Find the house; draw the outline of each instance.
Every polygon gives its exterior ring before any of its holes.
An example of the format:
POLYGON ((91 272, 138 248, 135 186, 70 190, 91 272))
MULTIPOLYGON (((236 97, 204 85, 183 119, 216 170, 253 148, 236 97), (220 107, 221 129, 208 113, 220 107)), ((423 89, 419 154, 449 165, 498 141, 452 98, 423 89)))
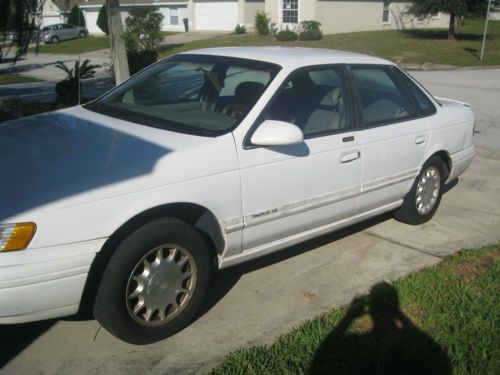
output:
MULTIPOLYGON (((244 25, 249 29, 253 27, 256 11, 265 11, 269 16, 272 22, 281 28, 295 29, 302 20, 316 20, 321 22, 324 33, 332 33, 389 29, 448 27, 449 17, 445 14, 438 14, 430 19, 417 19, 406 16, 404 12, 409 5, 409 1, 371 0, 215 0, 120 0, 123 21, 128 15, 128 10, 135 6, 156 6, 164 16, 163 30, 170 31, 184 31, 184 19, 186 19, 190 30, 206 30, 229 31, 233 30, 237 24, 244 25)), ((100 9, 105 0, 70 0, 67 7, 68 0, 47 0, 47 3, 52 3, 58 6, 61 11, 68 12, 74 4, 78 4, 84 13, 89 31, 95 34, 103 32, 96 26, 97 17, 100 9)))

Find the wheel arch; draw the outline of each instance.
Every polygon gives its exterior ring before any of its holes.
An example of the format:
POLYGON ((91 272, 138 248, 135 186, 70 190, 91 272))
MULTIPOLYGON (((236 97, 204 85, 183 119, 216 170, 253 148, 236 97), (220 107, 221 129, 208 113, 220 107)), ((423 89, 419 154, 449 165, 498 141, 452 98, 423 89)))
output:
POLYGON ((206 242, 210 252, 210 256, 214 259, 214 267, 216 264, 217 256, 222 254, 225 247, 226 242, 223 230, 220 223, 213 212, 205 207, 198 204, 184 202, 182 203, 173 203, 157 206, 146 210, 137 214, 128 220, 115 230, 106 241, 92 263, 90 268, 81 299, 79 313, 87 316, 91 316, 96 293, 106 267, 111 257, 120 243, 132 232, 144 224, 155 219, 163 217, 173 217, 183 221, 191 225, 201 233, 206 242))
POLYGON ((451 172, 452 168, 452 161, 450 156, 448 152, 444 150, 440 150, 433 153, 428 157, 427 157, 426 161, 435 156, 439 157, 442 161, 446 169, 446 175, 444 180, 446 181, 451 172))

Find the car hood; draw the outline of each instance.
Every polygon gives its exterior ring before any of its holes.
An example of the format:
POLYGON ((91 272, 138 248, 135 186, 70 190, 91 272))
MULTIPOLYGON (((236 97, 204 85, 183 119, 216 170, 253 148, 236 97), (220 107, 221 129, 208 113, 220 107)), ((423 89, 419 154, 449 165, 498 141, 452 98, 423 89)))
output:
POLYGON ((202 174, 219 173, 237 167, 228 162, 229 157, 217 159, 222 147, 228 147, 227 137, 212 138, 189 135, 144 126, 98 114, 80 107, 75 107, 67 110, 29 117, 0 124, 0 169, 2 176, 0 183, 0 222, 42 206, 58 207, 102 199, 116 195, 195 178, 202 174))

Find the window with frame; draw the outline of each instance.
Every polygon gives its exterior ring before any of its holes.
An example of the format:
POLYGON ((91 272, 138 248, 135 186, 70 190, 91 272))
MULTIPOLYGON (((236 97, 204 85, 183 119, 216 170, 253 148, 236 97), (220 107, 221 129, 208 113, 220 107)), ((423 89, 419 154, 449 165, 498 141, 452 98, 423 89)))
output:
POLYGON ((389 0, 384 0, 383 5, 383 20, 382 18, 383 23, 390 23, 390 13, 389 4, 389 0))
POLYGON ((297 24, 298 22, 298 0, 283 0, 282 5, 282 23, 289 24, 297 24))
POLYGON ((179 25, 179 11, 178 7, 171 7, 169 8, 170 14, 170 25, 179 25))
POLYGON ((391 76, 386 67, 360 67, 352 66, 352 75, 358 91, 361 102, 362 118, 364 127, 391 123, 403 121, 414 117, 415 113, 409 99, 391 76))
POLYGON ((302 130, 306 138, 353 128, 347 98, 347 92, 340 67, 328 67, 302 70, 291 76, 282 87, 279 92, 263 115, 263 119, 283 121, 295 124, 302 130))
POLYGON ((424 92, 417 85, 412 79, 405 74, 399 69, 393 67, 393 71, 408 89, 413 96, 421 114, 424 115, 430 115, 435 113, 436 109, 434 105, 424 92))

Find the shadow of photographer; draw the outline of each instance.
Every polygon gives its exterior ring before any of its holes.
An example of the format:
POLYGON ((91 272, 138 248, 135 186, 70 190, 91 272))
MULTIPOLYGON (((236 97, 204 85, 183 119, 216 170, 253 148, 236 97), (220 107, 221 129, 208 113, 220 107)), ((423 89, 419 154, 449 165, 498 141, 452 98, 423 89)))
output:
POLYGON ((310 374, 332 373, 355 374, 451 374, 451 363, 444 349, 429 336, 412 323, 408 317, 400 310, 398 294, 395 287, 383 282, 372 286, 369 296, 354 299, 348 309, 347 313, 341 321, 322 343, 316 352, 309 370, 310 374))

